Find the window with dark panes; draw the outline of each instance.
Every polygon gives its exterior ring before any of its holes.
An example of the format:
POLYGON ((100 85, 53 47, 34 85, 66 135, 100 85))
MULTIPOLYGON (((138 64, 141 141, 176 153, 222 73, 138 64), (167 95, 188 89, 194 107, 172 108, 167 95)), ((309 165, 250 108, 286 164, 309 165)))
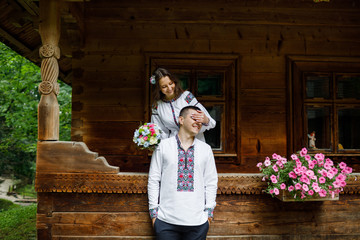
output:
POLYGON ((359 63, 325 62, 311 62, 302 60, 297 62, 292 63, 290 71, 292 73, 291 92, 291 99, 292 127, 291 132, 293 149, 296 151, 302 147, 306 147, 312 152, 321 152, 335 156, 340 155, 349 154, 353 156, 360 153, 360 80, 359 63))
POLYGON ((237 163, 239 160, 237 149, 238 149, 238 143, 236 123, 237 119, 236 100, 236 69, 238 56, 220 56, 220 58, 212 56, 194 56, 194 58, 180 57, 176 58, 165 58, 160 53, 158 57, 150 56, 150 67, 149 72, 153 72, 158 67, 162 67, 167 69, 173 73, 179 80, 182 88, 193 93, 197 99, 207 110, 211 116, 216 122, 216 127, 204 132, 206 141, 212 148, 216 156, 226 158, 229 163, 237 163))
POLYGON ((179 78, 181 86, 184 90, 188 90, 193 93, 201 104, 203 104, 211 116, 216 122, 216 127, 204 132, 204 135, 207 143, 211 146, 213 150, 223 151, 224 149, 222 137, 222 127, 224 124, 225 119, 224 118, 225 100, 224 91, 223 91, 225 83, 225 74, 221 70, 217 71, 207 71, 199 69, 191 69, 187 72, 180 70, 174 69, 170 70, 179 78))
POLYGON ((351 74, 332 72, 321 73, 311 72, 304 72, 303 77, 303 82, 305 85, 304 104, 305 108, 304 115, 306 119, 304 128, 308 137, 308 142, 307 147, 312 150, 324 150, 335 153, 350 151, 360 151, 360 120, 359 116, 360 110, 360 74, 351 74))

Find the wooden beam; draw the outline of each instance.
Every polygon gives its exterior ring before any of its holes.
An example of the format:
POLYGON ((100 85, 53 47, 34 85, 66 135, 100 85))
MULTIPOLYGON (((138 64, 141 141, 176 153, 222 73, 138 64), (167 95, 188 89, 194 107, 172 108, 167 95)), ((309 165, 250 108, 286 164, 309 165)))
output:
POLYGON ((3 29, 1 27, 0 29, 0 36, 2 37, 6 40, 14 45, 20 51, 21 51, 26 54, 31 54, 32 50, 26 46, 21 42, 15 38, 9 33, 3 29))
POLYGON ((18 3, 29 13, 33 16, 39 16, 39 7, 31 0, 17 0, 18 3))

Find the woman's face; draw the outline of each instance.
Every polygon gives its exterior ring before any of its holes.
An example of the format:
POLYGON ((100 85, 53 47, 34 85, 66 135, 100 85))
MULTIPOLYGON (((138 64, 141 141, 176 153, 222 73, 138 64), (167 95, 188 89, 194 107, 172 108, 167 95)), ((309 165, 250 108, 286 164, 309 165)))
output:
POLYGON ((167 100, 170 100, 174 98, 175 96, 175 84, 167 75, 159 80, 159 85, 161 92, 165 95, 167 100))

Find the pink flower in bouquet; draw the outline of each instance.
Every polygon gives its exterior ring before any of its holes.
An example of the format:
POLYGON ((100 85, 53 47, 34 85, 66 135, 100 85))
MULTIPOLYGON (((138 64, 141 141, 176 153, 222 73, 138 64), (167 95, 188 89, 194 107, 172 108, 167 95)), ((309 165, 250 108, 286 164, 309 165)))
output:
POLYGON ((314 191, 318 193, 318 191, 319 193, 321 189, 319 188, 321 187, 316 186, 317 187, 313 187, 314 191))
POLYGON ((152 137, 155 133, 155 129, 153 128, 149 128, 150 133, 151 131, 151 135, 152 137))
POLYGON ((266 159, 264 163, 265 166, 267 167, 271 165, 271 163, 270 159, 266 159))
POLYGON ((327 182, 326 181, 324 177, 320 177, 319 179, 319 183, 323 184, 323 183, 327 182))
POLYGON ((299 157, 295 154, 292 154, 291 157, 293 160, 297 160, 298 158, 299 157))
POLYGON ((297 176, 292 170, 289 174, 289 177, 295 179, 297 178, 297 176))
POLYGON ((273 167, 273 170, 276 172, 278 172, 278 168, 275 164, 273 167))
POLYGON ((306 175, 302 175, 300 178, 300 181, 306 183, 306 184, 310 184, 310 180, 309 179, 306 175))
POLYGON ((324 166, 325 169, 330 170, 331 169, 331 165, 327 163, 325 163, 324 166))
POLYGON ((342 162, 339 164, 340 169, 343 169, 347 167, 346 163, 342 162))
POLYGON ((318 161, 320 161, 324 160, 325 157, 324 154, 320 153, 316 153, 318 154, 315 154, 314 158, 318 161))
POLYGON ((286 185, 287 184, 283 183, 280 185, 280 189, 284 190, 285 188, 286 190, 286 185))
POLYGON ((294 190, 294 186, 289 186, 288 189, 289 192, 292 192, 294 190))
POLYGON ((345 174, 349 174, 352 173, 352 168, 350 167, 345 167, 341 172, 345 174))
POLYGON ((270 178, 272 182, 273 183, 277 183, 277 179, 275 175, 272 175, 270 178))
POLYGON ((272 156, 273 159, 277 159, 277 155, 278 156, 275 152, 272 156))
POLYGON ((310 161, 311 160, 311 156, 309 155, 305 155, 305 160, 310 161))
POLYGON ((304 191, 308 191, 309 189, 308 185, 307 184, 303 184, 302 187, 302 188, 304 191))
POLYGON ((295 189, 298 190, 302 189, 301 188, 301 184, 300 183, 296 183, 295 185, 295 189))
POLYGON ((302 165, 301 161, 299 160, 294 161, 296 162, 296 165, 297 167, 301 167, 302 165))
POLYGON ((340 182, 339 181, 335 181, 334 183, 333 181, 333 185, 335 188, 339 188, 340 186, 340 182))
POLYGON ((262 168, 261 167, 263 164, 264 163, 260 162, 256 165, 258 168, 262 168))
POLYGON ((312 178, 314 176, 314 172, 311 170, 307 170, 305 174, 309 177, 312 178))
POLYGON ((294 173, 297 175, 301 175, 301 168, 294 168, 294 173))
POLYGON ((279 195, 279 189, 275 188, 274 187, 274 191, 275 195, 279 195))
POLYGON ((307 154, 307 150, 308 149, 304 148, 300 151, 300 156, 303 157, 307 154))
POLYGON ((331 179, 335 176, 334 175, 332 172, 328 172, 327 175, 328 178, 331 179))
POLYGON ((346 176, 344 174, 340 174, 336 177, 336 181, 345 181, 346 180, 346 176))
POLYGON ((329 170, 329 171, 333 173, 334 175, 338 174, 338 169, 333 167, 329 170))
POLYGON ((318 171, 323 177, 327 177, 328 172, 324 169, 322 169, 318 171))
POLYGON ((333 166, 334 165, 332 160, 328 158, 325 160, 325 163, 330 164, 328 165, 333 166))
POLYGON ((309 190, 308 193, 311 197, 314 193, 314 191, 313 190, 309 190))
POLYGON ((324 164, 324 160, 318 160, 317 163, 318 161, 318 165, 322 167, 324 164))
POLYGON ((322 189, 321 189, 318 194, 319 194, 320 197, 326 197, 327 193, 326 190, 322 189))

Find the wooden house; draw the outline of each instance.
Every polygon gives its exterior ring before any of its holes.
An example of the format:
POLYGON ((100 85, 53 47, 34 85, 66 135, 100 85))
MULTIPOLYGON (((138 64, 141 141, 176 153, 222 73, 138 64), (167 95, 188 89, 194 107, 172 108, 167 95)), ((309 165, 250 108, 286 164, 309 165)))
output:
POLYGON ((209 110, 217 122, 217 127, 206 136, 213 149, 219 174, 219 182, 215 219, 210 227, 208 239, 360 239, 360 184, 358 180, 360 164, 360 1, 356 0, 242 0, 153 0, 62 0, 0 0, 0 39, 24 56, 41 66, 42 82, 38 87, 42 95, 39 105, 39 121, 36 184, 38 194, 37 227, 38 239, 154 239, 148 211, 146 187, 151 153, 136 148, 132 140, 134 130, 142 123, 150 120, 151 92, 149 77, 158 65, 167 68, 177 75, 185 88, 189 89, 209 110), (338 201, 304 202, 284 202, 263 193, 267 183, 262 182, 256 164, 275 152, 287 157, 306 146, 313 153, 322 152, 337 162, 343 161, 355 169, 338 201), (59 141, 59 108, 56 97, 60 90, 56 82, 58 78, 72 86, 72 142, 59 141), (316 132, 316 148, 310 148, 308 135, 316 132))

